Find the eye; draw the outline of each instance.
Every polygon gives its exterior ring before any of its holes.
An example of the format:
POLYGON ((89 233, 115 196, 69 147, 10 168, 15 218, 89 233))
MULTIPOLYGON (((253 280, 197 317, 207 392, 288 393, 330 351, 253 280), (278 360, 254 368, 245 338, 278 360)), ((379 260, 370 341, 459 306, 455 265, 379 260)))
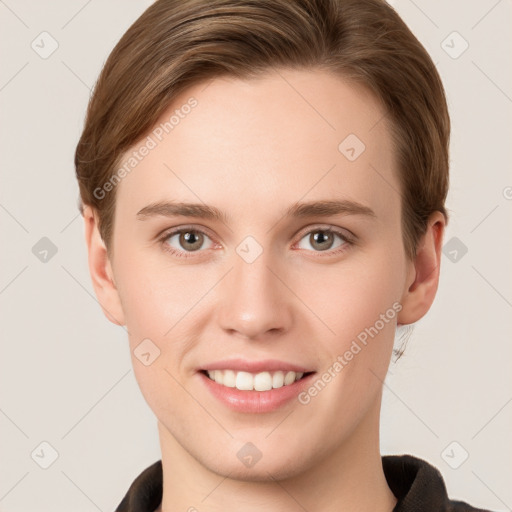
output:
POLYGON ((304 249, 309 249, 308 245, 313 248, 314 252, 329 252, 333 251, 337 254, 347 249, 352 243, 348 236, 338 229, 317 227, 315 229, 309 230, 299 242, 299 248, 304 249), (338 239, 338 243, 336 246, 336 239, 338 239))
POLYGON ((182 228, 180 229, 165 233, 160 239, 164 249, 179 257, 189 257, 189 253, 199 252, 201 249, 205 249, 210 247, 204 247, 206 240, 210 240, 210 237, 203 231, 192 228, 182 228))
MULTIPOLYGON (((202 250, 212 248, 214 244, 206 232, 200 229, 189 227, 183 227, 166 232, 159 240, 164 250, 178 257, 193 257, 195 253, 201 253, 202 250)), ((338 254, 345 251, 354 243, 349 235, 342 231, 331 227, 316 227, 304 233, 297 246, 301 249, 311 250, 318 253, 327 252, 329 255, 338 254)))

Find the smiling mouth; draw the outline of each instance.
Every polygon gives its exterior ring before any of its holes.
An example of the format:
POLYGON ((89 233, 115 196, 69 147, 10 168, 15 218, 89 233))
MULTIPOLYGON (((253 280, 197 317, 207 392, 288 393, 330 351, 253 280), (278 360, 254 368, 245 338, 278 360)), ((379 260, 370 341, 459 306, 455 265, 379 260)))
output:
POLYGON ((284 386, 288 386, 298 381, 315 372, 275 371, 266 371, 255 373, 227 369, 225 370, 201 370, 202 373, 215 382, 225 387, 234 388, 245 391, 266 391, 280 388, 284 386))

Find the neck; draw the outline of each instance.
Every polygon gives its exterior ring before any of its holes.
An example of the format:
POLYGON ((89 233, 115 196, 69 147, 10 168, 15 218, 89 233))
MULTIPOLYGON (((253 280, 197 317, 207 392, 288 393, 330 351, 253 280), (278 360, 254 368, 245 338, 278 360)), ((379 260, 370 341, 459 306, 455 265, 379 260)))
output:
POLYGON ((201 512, 206 509, 210 512, 225 511, 228 504, 235 504, 238 512, 258 512, 263 509, 270 512, 314 510, 318 512, 350 512, 355 511, 392 512, 397 500, 386 483, 379 447, 379 431, 380 399, 377 406, 373 408, 344 443, 316 466, 307 468, 302 472, 290 478, 275 480, 270 477, 267 481, 246 481, 230 479, 228 475, 221 475, 210 470, 189 454, 160 422, 158 424, 162 454, 163 480, 163 501, 157 512, 167 512, 178 510, 201 512))

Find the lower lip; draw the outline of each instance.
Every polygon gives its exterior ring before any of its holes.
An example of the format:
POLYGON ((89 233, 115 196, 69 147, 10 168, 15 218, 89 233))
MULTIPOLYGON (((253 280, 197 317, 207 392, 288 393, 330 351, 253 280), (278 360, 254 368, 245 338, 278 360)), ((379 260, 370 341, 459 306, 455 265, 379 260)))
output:
POLYGON ((198 373, 209 390, 215 397, 229 408, 238 412, 249 413, 260 413, 271 412, 283 406, 298 396, 301 391, 309 385, 310 378, 314 375, 314 372, 291 384, 278 388, 265 391, 258 391, 252 390, 248 391, 240 390, 222 385, 216 382, 201 372, 198 373))

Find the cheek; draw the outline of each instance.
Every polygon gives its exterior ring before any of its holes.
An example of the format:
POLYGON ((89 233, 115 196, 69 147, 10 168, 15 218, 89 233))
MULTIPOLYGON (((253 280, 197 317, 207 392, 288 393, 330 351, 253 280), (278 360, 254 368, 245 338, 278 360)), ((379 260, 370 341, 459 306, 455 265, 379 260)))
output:
POLYGON ((153 336, 157 339, 162 339, 173 335, 173 330, 186 315, 187 321, 194 315, 194 308, 205 294, 215 283, 215 276, 210 273, 202 275, 194 265, 175 265, 167 264, 162 258, 158 261, 153 261, 145 255, 134 255, 130 259, 119 262, 118 269, 119 280, 122 285, 119 290, 129 332, 149 337, 153 336))
POLYGON ((316 273, 315 278, 304 282, 302 294, 311 289, 309 306, 316 311, 323 322, 329 329, 318 322, 316 329, 317 352, 322 355, 322 368, 317 377, 328 382, 325 386, 319 382, 315 389, 308 390, 305 400, 311 399, 311 406, 319 417, 327 417, 336 423, 340 431, 348 427, 346 417, 353 419, 351 425, 355 425, 372 406, 377 398, 388 370, 394 341, 397 318, 402 305, 398 302, 397 267, 382 254, 372 264, 368 260, 344 269, 341 265, 339 272, 327 271, 324 275, 316 273))
MULTIPOLYGON (((374 325, 379 319, 381 314, 385 314, 400 297, 401 284, 400 279, 401 273, 398 258, 391 258, 383 251, 381 252, 354 258, 333 266, 317 266, 303 273, 298 290, 298 296, 307 298, 305 302, 309 308, 321 321, 318 329, 324 329, 325 336, 319 336, 319 340, 326 339, 334 340, 335 349, 339 350, 366 328, 374 325)), ((393 309, 389 313, 385 327, 378 323, 383 337, 393 337, 396 316, 393 309)))

